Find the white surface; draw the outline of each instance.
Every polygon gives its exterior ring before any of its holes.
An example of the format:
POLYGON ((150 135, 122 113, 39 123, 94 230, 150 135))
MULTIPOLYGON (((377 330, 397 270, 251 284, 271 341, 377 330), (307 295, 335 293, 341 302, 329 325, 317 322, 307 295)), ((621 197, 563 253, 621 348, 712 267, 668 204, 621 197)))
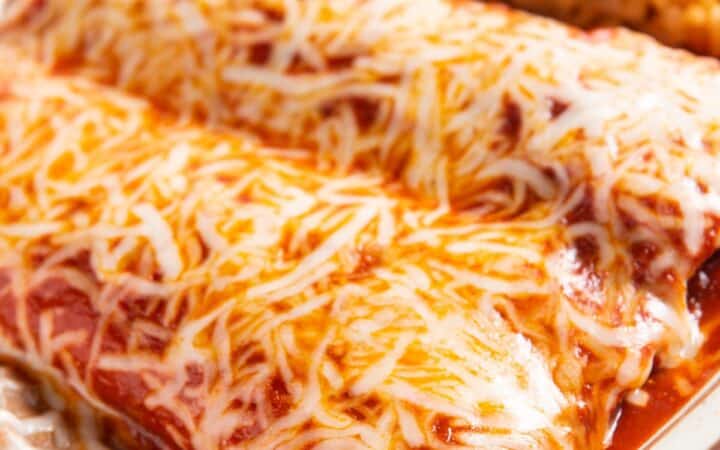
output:
POLYGON ((643 448, 647 450, 676 450, 680 449, 699 450, 715 448, 720 440, 720 373, 718 373, 692 398, 685 407, 674 416, 672 420, 654 435, 643 448))

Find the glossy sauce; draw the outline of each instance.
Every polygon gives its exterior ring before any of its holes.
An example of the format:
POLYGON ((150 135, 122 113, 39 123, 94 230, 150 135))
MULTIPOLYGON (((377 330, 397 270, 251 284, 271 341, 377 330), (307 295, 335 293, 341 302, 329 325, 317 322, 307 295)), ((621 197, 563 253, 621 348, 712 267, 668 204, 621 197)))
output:
POLYGON ((630 450, 639 448, 645 442, 679 410, 720 368, 720 251, 710 258, 688 283, 688 300, 691 308, 701 313, 700 325, 706 340, 697 358, 691 362, 678 368, 655 371, 643 388, 650 396, 647 406, 641 407, 627 403, 622 407, 621 416, 609 450, 630 450))

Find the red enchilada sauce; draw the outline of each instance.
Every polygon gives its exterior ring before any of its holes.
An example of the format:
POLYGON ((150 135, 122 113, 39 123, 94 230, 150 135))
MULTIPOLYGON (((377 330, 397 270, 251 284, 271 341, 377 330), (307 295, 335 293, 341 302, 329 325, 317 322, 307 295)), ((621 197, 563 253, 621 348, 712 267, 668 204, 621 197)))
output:
POLYGON ((691 309, 701 313, 700 325, 706 340, 697 357, 687 364, 677 368, 656 370, 642 389, 650 395, 646 406, 641 407, 626 402, 621 409, 618 425, 609 450, 629 450, 639 448, 683 406, 689 398, 701 388, 720 368, 720 251, 707 261, 688 283, 688 301, 691 309))

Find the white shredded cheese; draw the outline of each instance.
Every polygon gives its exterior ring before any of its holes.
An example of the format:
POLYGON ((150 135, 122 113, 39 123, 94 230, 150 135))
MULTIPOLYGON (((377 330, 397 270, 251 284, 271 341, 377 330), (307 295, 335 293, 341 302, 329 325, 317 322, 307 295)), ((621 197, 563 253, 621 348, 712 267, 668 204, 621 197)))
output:
POLYGON ((269 149, 231 131, 216 132, 158 117, 146 103, 74 78, 51 78, 22 67, 0 68, 12 95, 0 98, 1 147, 0 199, 8 198, 12 211, 0 215, 0 242, 14 300, 22 351, 49 367, 57 356, 68 381, 94 407, 127 420, 124 409, 88 382, 99 369, 136 378, 148 391, 136 402, 149 410, 163 407, 173 423, 131 422, 137 430, 178 448, 214 449, 228 442, 248 448, 396 448, 419 445, 443 447, 439 423, 445 420, 456 441, 465 447, 553 448, 592 447, 610 426, 605 420, 626 391, 642 387, 656 358, 667 365, 692 357, 700 341, 697 320, 687 312, 683 285, 706 249, 714 217, 720 215, 717 108, 720 77, 704 63, 621 31, 603 41, 548 21, 486 5, 434 0, 261 1, 239 6, 227 0, 131 3, 102 1, 73 3, 45 1, 34 19, 5 28, 0 38, 37 47, 47 62, 139 92, 184 117, 201 116, 214 123, 247 125, 284 147, 306 146, 320 151, 269 149), (46 270, 86 297, 96 330, 70 321, 74 329, 55 335, 62 310, 43 311, 40 331, 30 327, 29 291, 43 286, 32 261, 48 257, 46 270), (87 251, 91 286, 68 282, 69 246, 87 251), (633 253, 639 244, 657 247, 644 281, 633 272, 642 260, 633 253), (132 350, 101 346, 115 331, 132 328, 132 350), (94 350, 87 361, 75 361, 71 350, 86 343, 94 350), (357 165, 367 170, 347 176, 329 170, 328 159, 346 170, 357 165), (399 194, 397 185, 383 181, 398 176, 414 195, 399 194), (589 379, 594 397, 583 397, 589 379), (417 199, 427 193, 434 205, 417 199))

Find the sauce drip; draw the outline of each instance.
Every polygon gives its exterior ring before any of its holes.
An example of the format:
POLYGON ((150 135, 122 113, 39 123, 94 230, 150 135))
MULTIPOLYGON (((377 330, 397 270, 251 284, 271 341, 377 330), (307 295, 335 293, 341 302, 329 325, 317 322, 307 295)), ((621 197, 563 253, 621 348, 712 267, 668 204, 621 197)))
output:
POLYGON ((623 406, 620 419, 609 450, 626 450, 637 449, 645 442, 679 410, 720 368, 720 252, 717 252, 702 266, 688 283, 688 301, 691 308, 701 313, 700 325, 706 341, 695 359, 677 368, 656 370, 643 388, 650 396, 646 406, 640 407, 626 402, 623 406))

